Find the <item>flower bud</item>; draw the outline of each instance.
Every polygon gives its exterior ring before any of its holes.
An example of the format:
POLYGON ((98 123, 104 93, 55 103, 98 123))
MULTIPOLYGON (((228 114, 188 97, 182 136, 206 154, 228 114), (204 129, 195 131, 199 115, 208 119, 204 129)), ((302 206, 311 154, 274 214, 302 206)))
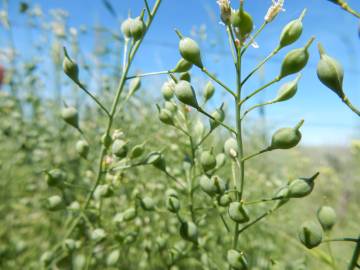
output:
POLYGON ((188 61, 183 58, 181 58, 178 62, 173 70, 171 70, 171 72, 176 73, 181 73, 189 71, 191 69, 193 65, 192 63, 188 61))
POLYGON ((288 23, 283 29, 280 38, 279 49, 280 49, 293 43, 298 40, 302 33, 303 27, 302 21, 305 15, 306 11, 306 9, 305 8, 299 18, 288 23))
POLYGON ((273 134, 271 144, 268 150, 281 149, 289 149, 296 146, 300 141, 302 136, 299 130, 302 125, 304 122, 304 120, 302 120, 293 128, 282 128, 278 130, 273 134))
POLYGON ((312 191, 314 187, 314 181, 320 173, 316 173, 315 175, 309 178, 299 178, 294 180, 289 184, 288 189, 289 189, 288 193, 288 197, 293 198, 299 198, 304 197, 310 194, 312 191))
POLYGON ((65 172, 59 169, 53 169, 47 172, 46 173, 46 181, 48 186, 61 186, 66 179, 66 175, 65 172))
POLYGON ((295 49, 289 52, 285 57, 282 63, 281 69, 279 77, 280 79, 287 76, 298 72, 302 70, 306 65, 308 61, 309 57, 308 49, 309 47, 312 43, 314 39, 315 38, 311 38, 303 48, 301 48, 295 49))
POLYGON ((335 225, 337 217, 336 213, 332 207, 328 206, 323 206, 319 208, 317 212, 317 216, 318 220, 322 227, 324 231, 331 230, 334 225, 335 225))
POLYGON ((148 197, 145 197, 140 199, 140 206, 141 206, 143 210, 148 211, 153 211, 155 208, 155 204, 152 198, 148 197))
POLYGON ((126 38, 130 38, 132 37, 131 30, 132 18, 127 18, 129 19, 124 20, 121 25, 121 30, 123 34, 126 38))
POLYGON ((77 109, 73 107, 66 107, 62 109, 61 114, 61 115, 65 122, 72 126, 76 128, 79 128, 79 124, 78 113, 77 109))
POLYGON ((82 158, 87 159, 87 158, 89 151, 89 144, 84 140, 79 140, 76 144, 76 150, 77 152, 82 158))
POLYGON ((318 47, 320 55, 320 60, 317 67, 317 75, 319 79, 323 84, 329 88, 341 98, 344 99, 345 95, 343 91, 343 82, 344 72, 342 67, 340 63, 335 59, 327 55, 322 45, 319 42, 318 47))
POLYGON ((166 207, 169 211, 173 213, 177 213, 179 211, 180 207, 180 202, 176 195, 172 194, 169 195, 168 194, 165 202, 166 206, 166 207))
POLYGON ((238 223, 244 223, 249 221, 249 217, 247 212, 242 203, 238 202, 234 202, 230 203, 228 210, 229 215, 231 219, 238 223))
POLYGON ((195 92, 192 86, 189 82, 182 80, 177 83, 175 87, 175 94, 176 96, 179 100, 180 101, 185 104, 195 108, 199 108, 198 102, 197 101, 195 92))
POLYGON ((298 82, 301 76, 301 74, 299 74, 295 79, 295 80, 288 82, 282 85, 279 90, 277 96, 274 100, 273 102, 280 102, 288 100, 292 98, 296 94, 298 87, 298 82))
POLYGON ((176 31, 180 39, 179 46, 179 50, 182 57, 189 62, 199 67, 199 68, 203 68, 203 64, 202 63, 200 49, 196 41, 188 37, 183 37, 181 33, 177 30, 176 31))
POLYGON ((225 113, 223 109, 224 103, 222 103, 220 107, 215 110, 216 111, 212 113, 212 117, 217 120, 218 121, 216 121, 212 119, 209 120, 210 124, 210 128, 213 129, 214 129, 219 126, 219 122, 223 122, 225 118, 225 113))
POLYGON ((205 151, 201 153, 200 158, 200 163, 205 172, 207 172, 215 168, 216 166, 216 159, 212 152, 212 150, 210 151, 205 151))
POLYGON ((65 47, 64 48, 64 52, 63 69, 64 73, 71 79, 75 82, 79 82, 79 77, 78 79, 79 73, 79 69, 77 63, 70 58, 65 47))
POLYGON ((244 11, 242 3, 241 6, 239 10, 235 11, 232 12, 231 17, 231 21, 233 26, 238 28, 241 38, 245 38, 252 32, 253 28, 253 20, 250 14, 244 11))
POLYGON ((230 5, 230 1, 228 0, 218 0, 217 2, 220 8, 220 13, 222 22, 226 25, 229 25, 231 21, 232 10, 230 5))
POLYGON ((197 243, 198 234, 198 230, 196 225, 193 222, 189 221, 187 222, 181 222, 180 228, 179 232, 181 237, 186 240, 195 243, 197 243))
POLYGON ((141 18, 140 16, 136 18, 131 20, 130 27, 130 31, 132 38, 133 36, 134 41, 137 41, 141 39, 144 34, 146 30, 146 26, 144 22, 142 16, 141 18))
POLYGON ((227 261, 233 270, 244 270, 248 269, 248 263, 245 257, 243 252, 240 252, 236 250, 232 249, 227 251, 227 261))
POLYGON ((64 207, 64 203, 62 197, 58 196, 59 195, 55 195, 50 197, 47 199, 47 208, 51 211, 56 211, 62 209, 64 207))
POLYGON ((113 142, 112 147, 112 154, 121 159, 125 157, 126 157, 128 151, 127 142, 124 141, 119 139, 117 139, 113 142))
POLYGON ((236 139, 231 137, 225 141, 224 147, 224 151, 226 155, 227 154, 230 158, 236 158, 238 154, 238 145, 236 139))
POLYGON ((322 238, 322 230, 320 226, 316 223, 312 221, 305 221, 301 226, 299 231, 298 236, 300 240, 307 248, 311 249, 321 244, 322 238))
POLYGON ((204 91, 203 89, 203 94, 205 102, 206 102, 210 99, 211 99, 214 94, 215 90, 215 88, 213 84, 212 84, 210 80, 205 86, 204 91))
POLYGON ((165 100, 169 101, 173 96, 174 94, 174 90, 175 86, 173 82, 165 82, 162 86, 161 91, 163 96, 165 100))

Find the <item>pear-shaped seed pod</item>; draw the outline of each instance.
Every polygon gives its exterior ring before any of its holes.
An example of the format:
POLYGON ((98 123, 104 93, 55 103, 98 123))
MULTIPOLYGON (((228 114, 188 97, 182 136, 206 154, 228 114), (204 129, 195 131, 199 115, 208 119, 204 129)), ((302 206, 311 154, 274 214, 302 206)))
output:
POLYGON ((65 47, 63 48, 64 52, 63 69, 64 73, 71 79, 75 82, 79 82, 79 69, 77 63, 70 58, 65 47))
POLYGON ((233 202, 229 205, 228 212, 231 219, 238 223, 244 223, 249 221, 249 217, 247 212, 242 203, 238 202, 233 202))
POLYGON ((181 73, 179 77, 179 80, 183 80, 186 81, 191 82, 191 77, 190 73, 186 72, 182 73, 181 73))
POLYGON ((229 205, 232 201, 231 196, 229 194, 225 194, 221 196, 220 196, 218 200, 218 204, 223 207, 225 207, 229 206, 229 205))
POLYGON ((117 248, 116 250, 114 250, 107 256, 106 261, 106 265, 110 267, 112 266, 116 266, 116 265, 118 262, 120 258, 120 252, 117 248))
POLYGON ((181 58, 178 62, 173 70, 171 70, 171 72, 176 73, 180 73, 189 71, 192 67, 193 65, 192 63, 188 61, 183 58, 181 58))
POLYGON ((210 196, 213 196, 217 194, 219 195, 224 193, 226 188, 226 185, 224 181, 219 177, 215 175, 210 178, 205 175, 202 175, 199 180, 200 188, 210 196))
POLYGON ((76 144, 76 150, 81 157, 85 159, 87 158, 90 148, 88 143, 84 140, 79 140, 76 144))
POLYGON ((72 126, 76 128, 79 128, 79 123, 78 113, 77 109, 73 107, 65 107, 67 108, 63 108, 61 112, 61 115, 65 122, 72 126))
POLYGON ((177 109, 178 109, 176 103, 174 102, 168 102, 168 101, 164 103, 164 108, 171 112, 172 113, 176 113, 177 109))
POLYGON ((179 231, 182 238, 188 241, 190 241, 194 243, 197 243, 198 234, 198 230, 196 225, 193 222, 189 221, 187 222, 182 222, 180 227, 180 231, 179 231))
POLYGON ((132 148, 129 154, 129 156, 132 160, 133 159, 140 157, 143 154, 145 150, 144 145, 146 143, 141 143, 143 144, 136 145, 132 148))
POLYGON ((173 213, 177 213, 179 211, 180 207, 180 202, 176 195, 172 194, 168 195, 167 195, 165 203, 166 207, 169 211, 173 213))
POLYGON ((63 197, 57 196, 59 195, 55 195, 50 197, 47 199, 47 208, 51 211, 56 211, 61 209, 64 208, 64 202, 62 198, 63 197))
POLYGON ((124 20, 121 25, 121 30, 123 34, 126 38, 130 38, 132 37, 131 28, 132 21, 133 19, 131 18, 127 18, 129 19, 124 20))
POLYGON ((174 91, 175 85, 173 83, 169 82, 165 82, 162 86, 161 91, 164 98, 164 99, 168 101, 169 100, 173 97, 174 93, 174 91))
POLYGON ((205 151, 201 153, 200 159, 200 163, 205 172, 207 172, 215 168, 216 166, 216 158, 212 152, 213 151, 205 151))
POLYGON ((212 98, 214 94, 215 90, 215 88, 213 84, 209 81, 205 86, 203 92, 203 94, 205 102, 212 98))
POLYGON ((48 186, 61 186, 66 179, 66 173, 63 171, 59 169, 53 169, 47 172, 46 173, 46 181, 48 186))
POLYGON ((233 270, 244 270, 248 269, 248 263, 245 257, 243 252, 240 252, 236 250, 232 249, 227 251, 227 261, 233 270))
POLYGON ((285 203, 289 201, 289 189, 286 185, 285 187, 280 188, 277 193, 276 192, 275 198, 282 198, 278 200, 277 200, 274 208, 276 209, 280 207, 285 204, 285 203))
POLYGON ((203 68, 203 65, 201 57, 200 49, 196 41, 188 37, 183 37, 181 33, 180 32, 176 30, 176 32, 178 35, 180 39, 179 46, 179 50, 182 57, 189 62, 199 67, 199 68, 203 68))
POLYGON ((210 124, 210 128, 213 129, 214 129, 219 126, 219 122, 223 122, 225 119, 225 113, 223 109, 224 104, 223 104, 212 113, 212 117, 217 120, 218 121, 216 121, 212 119, 209 120, 210 124))
POLYGON ((282 128, 278 130, 273 134, 271 144, 269 148, 269 150, 280 149, 289 149, 296 146, 300 141, 302 136, 299 130, 302 125, 305 122, 302 120, 293 128, 282 128))
POLYGON ((126 157, 128 150, 127 142, 126 142, 123 140, 118 139, 114 141, 112 145, 112 154, 121 159, 125 157, 126 157))
POLYGON ((296 179, 291 182, 288 187, 288 197, 293 198, 299 198, 304 197, 310 194, 312 191, 314 187, 314 181, 320 173, 316 173, 315 175, 309 178, 302 178, 296 179))
POLYGON ((133 94, 138 90, 140 89, 141 85, 141 81, 140 77, 137 77, 135 78, 130 81, 129 88, 129 93, 133 94))
POLYGON ((322 45, 319 42, 318 47, 320 55, 320 60, 317 67, 317 75, 320 81, 326 86, 339 96, 342 100, 345 96, 343 89, 343 82, 344 72, 342 67, 340 63, 335 59, 327 55, 322 45))
POLYGON ((107 184, 103 184, 105 185, 99 185, 94 192, 94 197, 98 200, 102 198, 106 198, 111 197, 114 193, 113 189, 107 184))
POLYGON ((185 104, 195 108, 199 108, 199 106, 196 97, 195 92, 192 86, 189 82, 182 80, 177 83, 175 87, 175 94, 176 96, 179 100, 180 101, 185 104))
POLYGON ((306 11, 306 9, 305 8, 299 18, 290 22, 284 27, 280 36, 280 38, 279 49, 289 45, 293 43, 298 40, 302 33, 303 27, 302 21, 305 15, 306 11))
POLYGON ((274 100, 274 102, 280 102, 288 100, 295 96, 296 93, 298 88, 298 82, 301 76, 300 73, 296 78, 295 80, 288 82, 282 85, 279 90, 277 96, 274 100))
POLYGON ((300 240, 307 248, 311 249, 321 244, 322 238, 322 230, 320 226, 316 223, 313 221, 305 221, 301 226, 298 235, 300 240))
POLYGON ((229 157, 234 158, 238 156, 238 146, 237 141, 236 139, 231 137, 225 141, 224 147, 224 151, 229 157))
POLYGON ((122 213, 123 220, 126 221, 130 221, 134 219, 137 215, 137 212, 135 208, 130 208, 126 210, 122 213))
POLYGON ((319 221, 321 225, 324 230, 331 230, 334 225, 335 225, 337 217, 336 213, 332 207, 328 206, 323 206, 318 209, 317 214, 318 221, 319 221))
POLYGON ((171 112, 166 109, 160 109, 159 113, 159 117, 160 121, 168 125, 174 126, 174 122, 173 117, 171 113, 171 112))
POLYGON ((148 211, 153 211, 155 208, 155 203, 153 199, 149 197, 143 197, 145 198, 141 198, 140 203, 140 204, 143 209, 143 210, 148 211))
POLYGON ((232 10, 231 18, 231 22, 234 27, 236 27, 240 34, 242 38, 244 38, 250 34, 252 32, 253 28, 253 20, 250 14, 245 11, 244 10, 242 5, 239 10, 233 11, 232 10))
POLYGON ((297 73, 298 72, 302 70, 306 65, 308 61, 309 57, 308 49, 309 47, 312 43, 314 39, 315 38, 311 38, 303 48, 294 49, 287 54, 284 59, 281 66, 281 69, 279 77, 280 79, 291 74, 297 73))
POLYGON ((146 28, 146 26, 142 18, 140 17, 138 17, 132 20, 131 19, 130 28, 131 35, 134 39, 134 41, 141 39, 145 32, 146 28))

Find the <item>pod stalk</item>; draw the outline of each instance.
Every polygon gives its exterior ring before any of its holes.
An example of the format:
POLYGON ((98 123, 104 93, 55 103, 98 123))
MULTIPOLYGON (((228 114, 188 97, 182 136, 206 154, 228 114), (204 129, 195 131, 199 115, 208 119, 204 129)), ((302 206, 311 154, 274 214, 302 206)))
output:
POLYGON ((302 21, 305 15, 306 15, 307 9, 305 8, 302 12, 299 18, 297 19, 300 21, 302 21))
POLYGON ((184 38, 184 37, 181 32, 177 29, 174 29, 180 40, 184 38))
POLYGON ((296 130, 299 130, 304 123, 304 119, 302 119, 295 127, 296 130))
POLYGON ((315 39, 315 36, 314 36, 310 38, 309 41, 305 44, 304 49, 307 50, 311 45, 315 39))

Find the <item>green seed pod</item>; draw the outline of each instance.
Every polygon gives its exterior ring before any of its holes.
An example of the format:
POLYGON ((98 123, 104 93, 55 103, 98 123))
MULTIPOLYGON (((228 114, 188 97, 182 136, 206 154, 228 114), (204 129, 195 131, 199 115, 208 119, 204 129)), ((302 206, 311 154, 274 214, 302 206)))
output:
POLYGON ((219 123, 217 122, 223 122, 225 118, 225 113, 223 109, 224 103, 222 103, 220 107, 215 110, 216 111, 212 113, 212 117, 217 120, 218 121, 216 121, 212 119, 209 120, 210 124, 210 128, 213 129, 214 129, 219 126, 219 123))
POLYGON ((273 134, 271 144, 269 148, 268 147, 269 150, 280 149, 289 149, 296 146, 300 141, 302 136, 299 130, 302 125, 303 125, 304 121, 305 120, 301 120, 294 128, 282 128, 278 130, 273 134))
POLYGON ((244 223, 249 221, 249 217, 247 212, 242 203, 238 202, 234 202, 230 203, 228 210, 229 215, 231 219, 238 223, 244 223))
POLYGON ((181 237, 185 240, 190 241, 196 244, 197 242, 198 235, 198 231, 197 227, 193 222, 189 221, 187 222, 182 222, 180 228, 179 232, 181 237))
POLYGON ((61 209, 64 208, 64 203, 62 197, 58 196, 59 195, 55 195, 50 197, 47 199, 47 209, 51 211, 56 211, 61 209))
POLYGON ((106 265, 111 267, 112 266, 116 266, 117 262, 118 263, 120 256, 120 252, 117 248, 116 250, 112 251, 108 256, 106 260, 106 265))
POLYGON ((154 167, 162 171, 166 172, 166 160, 165 160, 163 155, 161 154, 155 159, 154 160, 152 163, 154 167))
POLYGON ((342 67, 340 63, 335 59, 327 55, 322 45, 319 42, 318 48, 320 55, 320 60, 317 67, 317 76, 321 82, 335 93, 336 93, 342 100, 345 96, 343 89, 343 82, 344 72, 342 67))
POLYGON ((280 36, 280 38, 279 49, 280 49, 293 43, 298 40, 302 33, 303 27, 302 21, 305 15, 306 11, 306 9, 305 8, 299 18, 290 22, 284 27, 280 36))
POLYGON ((66 175, 65 172, 59 169, 53 169, 44 173, 46 173, 46 181, 48 186, 61 186, 66 179, 66 175))
POLYGON ((205 86, 203 91, 204 101, 206 102, 213 97, 213 96, 215 92, 215 88, 213 84, 212 84, 210 80, 205 86))
POLYGON ((121 25, 121 30, 123 34, 126 37, 124 38, 128 38, 128 39, 132 37, 131 28, 132 21, 133 19, 131 18, 127 18, 129 19, 124 20, 121 25))
POLYGON ((309 178, 299 178, 294 180, 289 184, 288 189, 289 189, 288 196, 291 198, 299 198, 304 197, 310 194, 312 191, 314 187, 314 181, 320 173, 316 173, 315 175, 309 178))
POLYGON ((215 175, 210 178, 205 175, 202 175, 199 180, 200 188, 206 193, 210 196, 213 196, 217 194, 220 195, 224 193, 226 188, 226 185, 224 181, 219 177, 215 175))
POLYGON ((165 124, 172 126, 174 126, 174 122, 173 117, 171 113, 171 112, 166 109, 162 109, 158 108, 159 110, 159 120, 165 124))
POLYGON ((72 107, 64 107, 61 112, 61 116, 66 123, 78 129, 79 127, 79 121, 78 112, 76 108, 72 107))
POLYGON ((135 93, 136 91, 140 89, 141 85, 141 81, 140 77, 137 77, 135 78, 130 81, 129 88, 129 93, 131 93, 131 95, 135 93))
POLYGON ((225 165, 226 161, 226 155, 223 153, 218 153, 220 154, 216 155, 216 167, 217 169, 223 167, 225 165))
POLYGON ((144 146, 145 142, 144 143, 137 145, 134 146, 131 150, 129 154, 129 156, 132 160, 133 159, 140 157, 143 154, 145 150, 144 146))
POLYGON ((185 73, 181 73, 179 77, 179 80, 183 80, 186 81, 191 82, 191 76, 189 72, 183 72, 185 73))
POLYGON ((64 241, 64 245, 63 245, 65 250, 70 251, 68 252, 73 252, 78 246, 75 240, 73 239, 65 239, 64 241))
POLYGON ((192 86, 189 82, 182 80, 177 83, 175 87, 175 94, 176 96, 179 100, 180 101, 185 104, 195 108, 199 108, 198 102, 197 101, 195 92, 192 86))
POLYGON ((76 150, 79 155, 85 159, 87 159, 87 157, 89 153, 89 144, 84 140, 79 140, 76 144, 76 150))
POLYGON ((41 263, 45 266, 49 266, 52 261, 54 260, 55 256, 55 254, 53 252, 47 251, 43 253, 40 258, 41 263))
POLYGON ((298 236, 300 240, 307 248, 311 249, 321 244, 322 238, 322 230, 320 226, 316 223, 312 221, 305 221, 301 226, 299 231, 298 236))
POLYGON ((161 91, 163 96, 165 100, 169 101, 174 95, 174 90, 175 86, 173 82, 165 82, 162 86, 161 91))
POLYGON ((141 206, 143 210, 147 211, 151 211, 155 210, 155 204, 152 198, 148 197, 145 197, 140 199, 140 206, 141 206))
POLYGON ((173 73, 180 73, 189 71, 191 69, 193 65, 192 63, 188 61, 183 58, 181 58, 178 62, 173 70, 170 71, 173 73))
POLYGON ((180 209, 180 202, 176 195, 172 194, 169 195, 168 194, 165 202, 166 207, 169 211, 173 213, 177 213, 180 209))
POLYGON ((288 100, 295 96, 296 93, 298 88, 298 82, 301 77, 301 74, 299 74, 295 79, 295 80, 288 82, 282 85, 279 90, 277 96, 274 100, 273 102, 280 102, 288 100))
POLYGON ((337 217, 336 213, 332 207, 328 206, 323 206, 319 208, 317 212, 317 216, 318 220, 322 227, 325 231, 331 230, 334 225, 335 225, 337 217))
POLYGON ((79 69, 77 63, 70 58, 65 47, 63 48, 64 52, 63 69, 64 73, 72 80, 75 82, 79 82, 79 69))
POLYGON ((203 64, 202 63, 200 49, 196 41, 188 37, 183 37, 181 33, 177 30, 176 31, 176 32, 180 39, 179 46, 179 50, 182 57, 189 62, 197 66, 202 69, 203 68, 203 64))
POLYGON ((112 139, 110 135, 106 134, 104 134, 101 138, 101 143, 103 144, 106 149, 110 147, 112 143, 112 139))
POLYGON ((137 216, 137 212, 135 208, 130 208, 128 209, 122 213, 123 220, 125 221, 129 221, 133 220, 137 216))
POLYGON ((119 139, 117 139, 113 142, 112 147, 112 154, 121 159, 125 157, 126 157, 128 151, 127 142, 124 141, 119 139))
POLYGON ((239 32, 241 37, 244 38, 246 37, 252 32, 253 28, 253 20, 250 14, 244 11, 243 6, 242 4, 240 8, 240 9, 236 11, 233 11, 231 15, 231 21, 233 26, 237 28, 239 32))
POLYGON ((309 57, 308 49, 314 40, 314 38, 311 38, 303 48, 301 48, 295 49, 289 52, 285 57, 282 63, 279 79, 298 72, 302 70, 306 65, 308 61, 309 57))
POLYGON ((132 20, 131 19, 130 27, 130 31, 132 38, 133 36, 134 41, 136 41, 140 40, 143 36, 146 30, 146 26, 142 18, 140 16, 136 18, 132 20))
POLYGON ((236 158, 238 155, 238 145, 236 139, 231 137, 225 141, 224 147, 224 151, 226 155, 227 155, 231 158, 236 158))
POLYGON ((280 207, 289 201, 289 189, 286 185, 285 187, 280 188, 278 192, 277 192, 275 196, 276 198, 283 197, 282 199, 277 200, 275 204, 274 209, 276 209, 280 207))
POLYGON ((98 228, 94 229, 91 233, 91 239, 96 242, 100 242, 104 240, 107 236, 106 232, 101 228, 98 228))
POLYGON ((248 269, 248 263, 245 257, 243 252, 240 252, 236 250, 232 249, 227 251, 227 261, 232 268, 232 269, 239 270, 244 270, 248 269))
POLYGON ((216 159, 212 152, 212 150, 208 151, 205 151, 201 153, 200 158, 200 162, 202 167, 205 172, 207 172, 215 168, 216 166, 216 159))
POLYGON ((94 192, 94 198, 97 198, 95 199, 100 200, 102 198, 106 198, 111 197, 114 193, 113 189, 107 184, 103 184, 105 185, 101 185, 97 186, 97 187, 94 192))
POLYGON ((229 205, 232 201, 231 196, 229 194, 225 194, 221 196, 218 199, 218 204, 223 207, 228 207, 229 205))
POLYGON ((165 102, 164 104, 164 108, 173 113, 176 113, 177 111, 177 105, 173 102, 165 102))

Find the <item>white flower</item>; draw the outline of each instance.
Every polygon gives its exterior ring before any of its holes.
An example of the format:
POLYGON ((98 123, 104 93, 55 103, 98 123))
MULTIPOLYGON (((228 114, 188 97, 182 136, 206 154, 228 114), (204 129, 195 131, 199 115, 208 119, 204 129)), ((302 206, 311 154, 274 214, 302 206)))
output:
POLYGON ((281 11, 286 11, 283 9, 284 1, 285 0, 272 0, 272 4, 268 10, 264 18, 267 23, 272 21, 281 11))
POLYGON ((230 0, 218 0, 217 3, 219 5, 221 13, 221 18, 223 23, 227 25, 228 24, 230 23, 231 13, 231 11, 230 0))

